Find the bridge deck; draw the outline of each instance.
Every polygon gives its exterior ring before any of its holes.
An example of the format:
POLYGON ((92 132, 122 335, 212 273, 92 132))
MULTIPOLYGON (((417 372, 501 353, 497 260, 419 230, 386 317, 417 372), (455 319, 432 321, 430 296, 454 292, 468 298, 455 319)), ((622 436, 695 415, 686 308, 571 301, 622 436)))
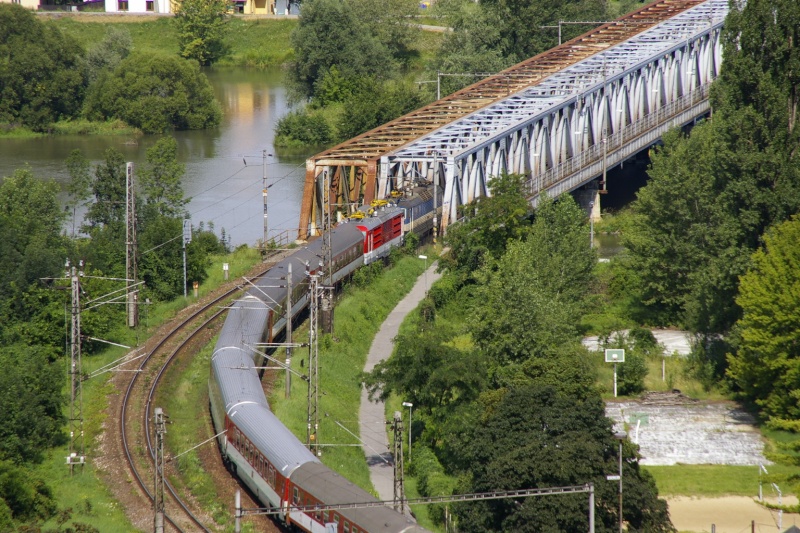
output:
POLYGON ((311 161, 326 160, 362 160, 375 159, 415 139, 501 99, 534 85, 542 79, 609 47, 618 44, 647 29, 693 6, 700 4, 704 0, 660 0, 648 5, 613 22, 605 24, 557 47, 542 53, 390 122, 331 148, 312 157, 311 161))

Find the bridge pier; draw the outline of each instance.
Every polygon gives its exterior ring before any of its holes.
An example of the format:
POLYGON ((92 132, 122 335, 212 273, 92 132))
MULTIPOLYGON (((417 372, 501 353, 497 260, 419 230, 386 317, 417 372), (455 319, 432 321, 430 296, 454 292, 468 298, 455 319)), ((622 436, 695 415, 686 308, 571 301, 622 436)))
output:
POLYGON ((573 196, 580 207, 586 212, 588 217, 594 222, 598 222, 601 218, 601 197, 598 180, 593 180, 581 188, 573 192, 573 196))

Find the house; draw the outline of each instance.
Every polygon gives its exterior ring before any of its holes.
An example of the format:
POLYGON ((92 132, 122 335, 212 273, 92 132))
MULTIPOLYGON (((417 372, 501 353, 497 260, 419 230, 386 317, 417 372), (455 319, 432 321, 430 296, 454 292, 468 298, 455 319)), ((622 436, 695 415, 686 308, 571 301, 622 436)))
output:
POLYGON ((105 0, 105 11, 109 13, 173 13, 172 0, 105 0))

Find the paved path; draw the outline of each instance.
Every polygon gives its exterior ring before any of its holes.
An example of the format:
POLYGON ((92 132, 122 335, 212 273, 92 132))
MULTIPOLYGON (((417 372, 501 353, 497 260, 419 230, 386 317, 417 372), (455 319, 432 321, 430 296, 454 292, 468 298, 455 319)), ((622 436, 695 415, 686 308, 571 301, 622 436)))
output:
MULTIPOLYGON (((367 391, 362 388, 361 403, 359 413, 360 433, 367 462, 369 466, 371 480, 381 500, 393 500, 394 489, 392 455, 389 450, 386 423, 385 407, 383 402, 374 403, 369 400, 367 391)), ((397 335, 401 324, 407 314, 414 309, 425 296, 428 288, 441 276, 435 272, 437 264, 435 261, 424 274, 420 276, 411 290, 392 311, 382 325, 371 346, 364 369, 368 373, 376 364, 391 355, 393 348, 393 340, 397 335)))

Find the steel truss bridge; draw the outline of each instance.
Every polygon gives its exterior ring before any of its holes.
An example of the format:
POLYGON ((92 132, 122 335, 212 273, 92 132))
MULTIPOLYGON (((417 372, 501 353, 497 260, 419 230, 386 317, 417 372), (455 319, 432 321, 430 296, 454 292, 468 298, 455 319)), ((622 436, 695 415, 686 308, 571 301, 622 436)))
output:
POLYGON ((528 200, 535 206, 543 192, 551 196, 574 190, 605 175, 605 171, 658 141, 668 129, 685 125, 710 112, 707 89, 718 75, 722 56, 720 33, 728 8, 728 0, 658 0, 614 21, 600 26, 572 40, 308 159, 299 231, 300 239, 320 233, 333 213, 346 213, 358 205, 389 196, 392 190, 431 181, 438 185, 443 228, 458 218, 458 207, 490 193, 491 178, 504 172, 525 174, 528 200))

